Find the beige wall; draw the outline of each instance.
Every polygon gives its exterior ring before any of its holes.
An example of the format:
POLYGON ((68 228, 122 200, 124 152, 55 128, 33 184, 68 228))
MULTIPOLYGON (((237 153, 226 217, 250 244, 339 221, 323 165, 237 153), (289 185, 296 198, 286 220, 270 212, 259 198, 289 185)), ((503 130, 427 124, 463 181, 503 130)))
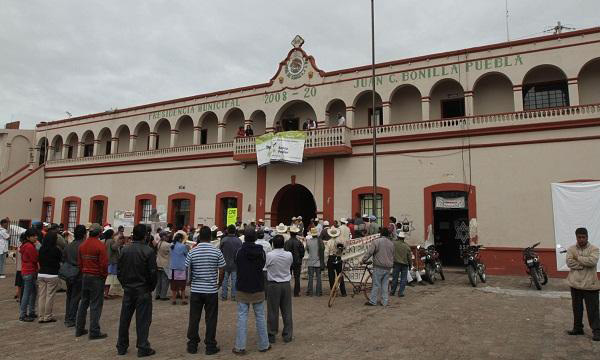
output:
POLYGON ((579 87, 579 98, 581 104, 595 104, 600 103, 600 60, 597 60, 585 66, 582 71, 579 75, 578 83, 579 87))
POLYGON ((513 88, 510 80, 501 74, 491 74, 479 80, 473 90, 474 115, 514 112, 514 101, 513 88))
POLYGON ((391 99, 391 119, 390 123, 402 123, 420 121, 422 117, 421 95, 417 88, 412 86, 405 86, 398 89, 393 95, 391 99))

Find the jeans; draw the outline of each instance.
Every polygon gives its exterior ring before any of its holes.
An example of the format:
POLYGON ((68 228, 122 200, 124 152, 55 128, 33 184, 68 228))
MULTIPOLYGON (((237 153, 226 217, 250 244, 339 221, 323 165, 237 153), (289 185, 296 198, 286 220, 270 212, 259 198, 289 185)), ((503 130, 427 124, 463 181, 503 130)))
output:
POLYGON ((0 253, 0 275, 5 275, 4 269, 5 267, 5 263, 7 255, 7 253, 0 253))
POLYGON ((583 324, 582 320, 583 316, 583 304, 585 301, 585 305, 587 312, 588 321, 594 335, 600 335, 599 299, 599 290, 583 290, 571 288, 572 303, 574 322, 573 330, 578 331, 583 331, 583 324))
POLYGON ((320 267, 314 267, 310 266, 312 267, 308 267, 308 284, 307 295, 312 295, 313 293, 313 277, 316 277, 316 288, 314 294, 318 296, 322 296, 322 286, 321 271, 320 267))
POLYGON ((229 282, 231 279, 231 299, 234 300, 236 295, 236 290, 237 272, 235 271, 225 271, 224 278, 222 286, 222 291, 221 298, 226 301, 228 293, 229 282))
POLYGON ((28 275, 23 275, 23 285, 22 296, 20 304, 20 318, 23 318, 27 316, 31 316, 36 313, 35 309, 37 294, 37 285, 36 287, 37 274, 30 274, 28 275))
POLYGON ((250 305, 252 306, 255 315, 256 329, 258 336, 258 346, 259 350, 264 350, 268 348, 269 342, 267 332, 265 313, 264 305, 264 301, 260 302, 253 304, 238 302, 237 309, 237 330, 235 344, 235 348, 239 350, 245 350, 247 339, 247 324, 250 305))
POLYGON ((281 311, 283 322, 283 326, 282 335, 284 340, 291 341, 293 334, 292 301, 292 295, 290 282, 284 282, 280 283, 269 281, 268 284, 267 309, 267 321, 269 342, 274 343, 278 332, 279 318, 279 312, 281 311))
POLYGON ((377 305, 378 296, 381 291, 382 304, 387 307, 388 303, 388 291, 389 273, 389 269, 374 267, 372 278, 373 287, 370 295, 369 302, 374 305, 377 305))
POLYGON ((218 317, 218 293, 207 294, 190 292, 190 306, 188 330, 187 335, 188 341, 187 345, 189 349, 197 349, 197 345, 200 341, 199 332, 199 324, 203 308, 205 312, 205 319, 206 329, 204 342, 207 350, 215 350, 217 347, 216 336, 216 332, 218 317))
POLYGON ((57 290, 59 285, 59 277, 52 278, 38 277, 38 296, 39 318, 40 321, 48 321, 54 318, 53 312, 53 308, 55 296, 57 290))
POLYGON ((79 274, 75 279, 67 282, 66 302, 65 309, 65 318, 64 322, 68 325, 75 325, 77 313, 81 297, 82 278, 79 274))
POLYGON ((294 287, 293 292, 294 296, 299 296, 300 294, 300 289, 301 285, 300 282, 301 268, 301 264, 293 264, 290 270, 290 271, 293 275, 294 279, 294 287))
POLYGON ((129 328, 134 312, 136 316, 136 333, 137 337, 136 346, 139 353, 148 352, 151 348, 148 339, 150 326, 152 319, 152 296, 151 292, 138 293, 136 292, 125 291, 123 298, 119 322, 118 339, 116 347, 120 351, 126 351, 129 346, 129 328))
POLYGON ((100 334, 100 327, 99 323, 103 306, 103 301, 104 279, 98 276, 83 274, 82 279, 82 287, 81 298, 76 318, 76 334, 81 334, 85 328, 86 324, 87 311, 90 307, 90 323, 89 336, 96 336, 100 334))
MULTIPOLYGON (((342 266, 341 257, 335 256, 329 256, 327 261, 328 277, 329 281, 330 289, 332 289, 337 275, 339 275, 342 271, 342 266)), ((344 279, 342 276, 339 288, 342 296, 346 296, 346 291, 345 286, 344 279)))
POLYGON ((157 272, 157 285, 155 291, 155 297, 158 299, 163 299, 168 298, 169 280, 167 274, 164 269, 159 269, 157 272))
POLYGON ((400 287, 398 293, 399 296, 404 294, 404 291, 407 283, 408 269, 408 265, 398 263, 394 263, 392 278, 391 295, 394 295, 398 284, 398 278, 400 275, 400 287))

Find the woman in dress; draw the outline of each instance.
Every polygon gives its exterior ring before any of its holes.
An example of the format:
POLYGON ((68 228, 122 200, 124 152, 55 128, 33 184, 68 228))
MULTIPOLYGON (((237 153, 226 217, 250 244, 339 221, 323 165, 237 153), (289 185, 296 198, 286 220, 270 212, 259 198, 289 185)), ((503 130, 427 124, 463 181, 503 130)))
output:
POLYGON ((171 274, 170 281, 172 295, 171 296, 172 304, 175 305, 177 304, 176 300, 178 296, 182 299, 182 304, 187 306, 187 297, 185 294, 185 289, 187 281, 187 270, 185 265, 185 261, 188 253, 188 247, 182 243, 183 241, 183 235, 179 233, 174 236, 171 248, 169 266, 171 274))

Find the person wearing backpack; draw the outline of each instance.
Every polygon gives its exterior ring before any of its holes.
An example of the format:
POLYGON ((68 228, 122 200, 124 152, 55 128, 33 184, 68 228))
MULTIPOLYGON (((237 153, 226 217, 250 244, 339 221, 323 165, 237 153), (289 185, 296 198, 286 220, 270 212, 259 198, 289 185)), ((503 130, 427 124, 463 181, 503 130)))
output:
POLYGON ((300 275, 302 263, 305 254, 305 250, 304 246, 300 240, 298 240, 297 236, 300 232, 300 230, 295 224, 289 227, 290 237, 291 238, 286 241, 284 246, 284 250, 292 253, 293 259, 291 270, 294 276, 294 297, 300 297, 300 275))
POLYGON ((75 268, 68 277, 62 274, 67 285, 65 312, 65 316, 64 323, 66 327, 74 327, 75 325, 77 312, 81 296, 82 278, 79 270, 78 255, 79 247, 85 239, 87 232, 87 230, 84 225, 77 225, 74 230, 74 240, 66 246, 63 252, 63 266, 61 269, 68 267, 75 268))

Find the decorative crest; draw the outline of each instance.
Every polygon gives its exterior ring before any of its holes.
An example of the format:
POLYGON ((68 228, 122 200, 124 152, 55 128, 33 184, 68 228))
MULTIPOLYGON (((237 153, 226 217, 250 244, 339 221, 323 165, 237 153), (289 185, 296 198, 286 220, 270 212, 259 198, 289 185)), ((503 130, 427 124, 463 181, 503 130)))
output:
POLYGON ((295 49, 300 48, 301 48, 304 43, 304 39, 299 35, 296 35, 292 41, 291 44, 295 49))

